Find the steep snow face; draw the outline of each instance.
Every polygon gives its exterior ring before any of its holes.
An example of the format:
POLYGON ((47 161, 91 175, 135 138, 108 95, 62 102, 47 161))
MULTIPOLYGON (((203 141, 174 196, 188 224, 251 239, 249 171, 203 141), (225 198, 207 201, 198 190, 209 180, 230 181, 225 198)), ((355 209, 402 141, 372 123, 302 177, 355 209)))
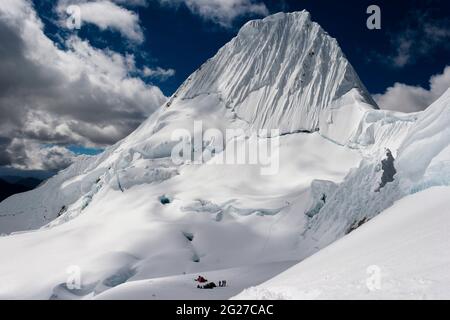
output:
POLYGON ((403 187, 410 192, 416 192, 432 186, 445 185, 450 185, 450 87, 444 94, 420 115, 418 120, 411 129, 409 133, 399 149, 399 157, 397 162, 399 173, 403 178, 403 187))
POLYGON ((319 123, 321 135, 341 145, 346 145, 352 148, 358 149, 365 155, 378 157, 384 154, 386 148, 391 150, 396 154, 401 144, 412 126, 418 118, 418 114, 406 114, 384 110, 374 110, 371 105, 368 105, 365 100, 356 89, 353 89, 333 102, 331 105, 320 113, 319 123))
POLYGON ((363 101, 372 108, 375 104, 363 86, 354 70, 343 54, 336 40, 328 35, 318 24, 311 21, 309 13, 304 11, 292 13, 279 13, 261 20, 250 21, 241 29, 236 37, 222 48, 218 53, 190 77, 175 95, 174 99, 191 99, 203 94, 215 93, 225 99, 227 107, 235 111, 238 116, 257 128, 278 128, 283 133, 290 133, 298 131, 314 131, 318 129, 320 112, 325 109, 334 101, 353 89, 359 90, 363 101))
MULTIPOLYGON (((357 147, 365 157, 358 167, 350 171, 342 183, 330 189, 324 182, 313 184, 312 188, 318 196, 313 194, 310 199, 317 210, 305 212, 310 218, 300 244, 301 251, 307 256, 314 252, 314 248, 322 248, 330 244, 376 216, 400 199, 411 194, 436 186, 450 186, 450 88, 446 93, 422 113, 404 115, 404 114, 364 109, 360 107, 351 109, 358 111, 359 123, 353 129, 351 125, 343 126, 346 120, 341 113, 347 108, 346 102, 335 109, 331 108, 325 112, 333 116, 333 120, 327 124, 332 127, 320 133, 338 137, 346 137, 342 141, 353 147, 357 147), (372 141, 364 148, 362 141, 372 141)), ((358 102, 351 104, 358 107, 358 102)))

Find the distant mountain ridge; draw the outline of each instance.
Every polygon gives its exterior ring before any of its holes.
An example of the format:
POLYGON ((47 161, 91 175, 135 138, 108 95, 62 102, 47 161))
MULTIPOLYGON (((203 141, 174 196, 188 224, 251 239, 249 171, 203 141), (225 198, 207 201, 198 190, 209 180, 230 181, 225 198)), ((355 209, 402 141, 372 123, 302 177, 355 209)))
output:
POLYGON ((37 187, 42 183, 42 180, 35 178, 30 177, 26 178, 15 176, 6 176, 4 177, 0 177, 0 202, 9 197, 15 194, 20 193, 26 192, 32 190, 37 187))
POLYGON ((43 180, 44 179, 40 179, 33 177, 12 176, 0 176, 0 179, 9 183, 13 184, 20 185, 31 188, 35 188, 41 184, 43 180))

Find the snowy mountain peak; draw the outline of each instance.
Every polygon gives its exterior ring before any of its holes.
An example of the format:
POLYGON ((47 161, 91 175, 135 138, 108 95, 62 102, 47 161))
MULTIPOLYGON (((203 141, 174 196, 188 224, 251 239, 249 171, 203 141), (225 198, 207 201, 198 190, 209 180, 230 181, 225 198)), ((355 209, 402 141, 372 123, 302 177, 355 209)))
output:
POLYGON ((312 21, 307 11, 292 13, 281 13, 245 24, 236 37, 187 79, 171 99, 129 136, 95 157, 82 157, 34 190, 13 196, 0 203, 0 253, 7 258, 0 265, 0 298, 59 299, 100 299, 125 298, 154 299, 187 298, 210 299, 228 298, 271 278, 303 259, 299 265, 265 285, 246 291, 241 297, 263 298, 318 297, 347 297, 348 288, 365 295, 411 297, 405 288, 415 288, 418 297, 430 292, 439 296, 450 296, 447 283, 450 260, 441 254, 450 250, 448 239, 450 174, 450 90, 423 112, 412 114, 378 110, 336 41, 312 21), (264 163, 247 162, 215 163, 215 159, 233 159, 237 156, 254 154, 269 141, 276 141, 269 158, 277 163, 277 173, 272 175, 261 174, 264 163), (214 157, 204 163, 174 162, 173 151, 192 137, 195 143, 180 151, 184 154, 214 145, 214 157), (370 291, 365 288, 367 267, 374 263, 383 267, 383 290, 370 291), (228 280, 229 285, 218 290, 199 290, 194 279, 200 274, 212 281, 228 280), (277 139, 268 139, 250 129, 279 128, 283 134, 277 139), (68 287, 68 274, 80 270, 81 289, 68 287), (237 137, 225 139, 216 132, 243 128, 237 137), (435 275, 447 281, 444 288, 436 285, 435 275), (399 290, 392 290, 391 283, 400 284, 399 290), (220 148, 213 144, 218 141, 225 141, 220 148), (40 263, 28 266, 38 258, 40 263))
POLYGON ((209 60, 184 83, 168 105, 175 99, 191 99, 203 94, 216 93, 225 101, 226 105, 236 113, 238 117, 246 121, 256 128, 279 128, 283 134, 301 131, 315 131, 319 129, 320 112, 328 107, 334 101, 353 89, 357 89, 366 103, 376 108, 376 105, 341 50, 336 40, 328 35, 317 23, 311 21, 310 14, 306 11, 290 13, 278 13, 260 20, 253 20, 243 26, 236 37, 223 47, 213 58, 209 60))

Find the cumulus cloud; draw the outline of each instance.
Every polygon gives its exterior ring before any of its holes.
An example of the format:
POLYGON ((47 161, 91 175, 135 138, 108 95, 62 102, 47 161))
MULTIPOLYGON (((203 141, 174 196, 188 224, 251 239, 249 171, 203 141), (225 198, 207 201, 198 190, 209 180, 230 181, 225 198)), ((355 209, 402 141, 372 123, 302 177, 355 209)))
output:
POLYGON ((144 67, 142 71, 142 75, 145 77, 152 78, 156 78, 162 81, 166 80, 171 77, 175 75, 175 70, 173 69, 164 69, 160 67, 155 68, 153 69, 148 67, 144 67))
POLYGON ((69 166, 76 157, 76 155, 65 147, 59 146, 43 146, 35 142, 23 139, 13 139, 6 150, 6 154, 12 155, 15 159, 15 165, 14 167, 18 169, 33 170, 56 171, 62 168, 69 166))
POLYGON ((5 166, 10 164, 10 156, 6 153, 6 149, 7 149, 11 142, 11 139, 7 137, 0 137, 0 167, 5 166))
POLYGON ((251 15, 256 15, 265 16, 269 14, 269 12, 265 4, 261 1, 247 0, 158 0, 165 5, 178 5, 183 4, 192 12, 200 16, 206 20, 212 21, 225 27, 230 27, 234 19, 240 16, 251 15))
POLYGON ((438 47, 450 47, 450 18, 438 19, 432 19, 428 13, 418 12, 412 12, 404 23, 404 28, 399 32, 392 35, 391 39, 391 43, 394 53, 388 56, 387 62, 396 67, 403 67, 414 62, 423 57, 432 54, 438 47))
POLYGON ((447 66, 444 70, 442 74, 435 75, 430 78, 430 88, 426 89, 419 86, 413 86, 400 83, 395 83, 394 86, 388 88, 384 94, 380 94, 374 95, 374 98, 380 107, 380 108, 405 112, 415 112, 424 110, 442 95, 446 90, 450 88, 450 66, 447 66))
POLYGON ((71 159, 70 153, 58 149, 58 155, 45 145, 65 145, 72 144, 99 147, 109 145, 126 136, 167 99, 158 88, 147 84, 140 78, 133 76, 142 72, 136 68, 133 54, 124 55, 107 49, 103 50, 92 47, 90 43, 75 36, 68 37, 65 41, 62 49, 46 36, 43 31, 44 27, 29 0, 2 0, 0 12, 0 147, 8 152, 2 152, 0 163, 23 168, 28 167, 53 167, 58 164, 65 166, 67 162, 55 160, 65 156, 71 159), (29 147, 33 150, 40 148, 51 155, 45 162, 41 152, 20 151, 29 147))
MULTIPOLYGON (((140 23, 139 17, 136 13, 121 6, 113 2, 105 0, 98 1, 78 0, 59 0, 57 8, 57 12, 63 20, 68 18, 67 9, 68 8, 73 5, 77 5, 79 9, 81 26, 84 24, 94 24, 101 30, 106 30, 108 29, 119 32, 123 36, 136 43, 142 43, 144 40, 144 35, 140 23)), ((144 5, 146 2, 138 1, 140 2, 134 1, 130 4, 137 5, 144 5)), ((119 3, 125 3, 121 1, 115 1, 119 3)), ((66 25, 65 23, 61 23, 62 26, 66 25)))

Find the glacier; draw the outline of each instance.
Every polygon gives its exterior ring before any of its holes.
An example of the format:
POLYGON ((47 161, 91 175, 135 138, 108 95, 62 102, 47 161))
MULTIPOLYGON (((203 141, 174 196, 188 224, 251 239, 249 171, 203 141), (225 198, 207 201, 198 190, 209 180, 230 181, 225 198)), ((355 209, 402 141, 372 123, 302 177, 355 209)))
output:
MULTIPOLYGON (((327 284, 320 272, 316 264, 327 264, 331 261, 349 261, 355 257, 348 254, 339 259, 335 255, 358 244, 364 250, 364 239, 373 234, 367 245, 375 245, 374 237, 383 238, 384 226, 397 216, 406 231, 396 236, 394 232, 388 233, 400 254, 407 256, 412 252, 401 247, 402 241, 408 242, 423 219, 419 214, 428 210, 428 205, 416 208, 408 226, 408 215, 399 211, 408 210, 425 196, 437 198, 443 225, 448 221, 443 200, 450 178, 449 126, 450 90, 424 112, 407 114, 379 109, 334 39, 312 20, 308 12, 280 13, 245 24, 236 36, 188 78, 166 103, 129 136, 94 157, 83 157, 35 190, 13 196, 0 203, 0 253, 9 258, 0 264, 0 298, 53 299, 221 299, 230 298, 245 290, 239 298, 319 298, 324 296, 294 280, 290 287, 281 280, 306 273, 323 289, 327 284), (175 130, 184 129, 194 134, 194 122, 200 120, 206 129, 242 129, 242 136, 226 140, 222 154, 230 153, 232 142, 238 149, 246 147, 244 141, 263 143, 266 139, 279 138, 275 156, 281 167, 276 175, 260 175, 261 164, 224 165, 173 163, 170 152, 177 143, 171 136, 175 130), (209 295, 193 286, 192 280, 199 272, 216 281, 226 278, 231 285, 209 295), (392 156, 396 174, 383 184, 383 164, 388 153, 392 156), (66 284, 71 270, 80 270, 81 289, 71 289, 66 284), (261 129, 280 129, 280 137, 259 135, 261 129)), ((442 283, 437 286, 430 285, 422 289, 434 296, 449 297, 450 292, 442 287, 448 277, 442 276, 442 283)), ((347 276, 331 283, 337 296, 353 278, 347 276)), ((425 251, 444 235, 440 233, 422 245, 425 251)), ((357 268, 373 264, 368 257, 357 268)), ((450 266, 450 258, 441 260, 441 265, 450 266)), ((385 297, 406 297, 399 292, 385 297)), ((379 254, 375 258, 390 259, 389 255, 379 254)), ((422 272, 420 265, 410 272, 422 272)))

